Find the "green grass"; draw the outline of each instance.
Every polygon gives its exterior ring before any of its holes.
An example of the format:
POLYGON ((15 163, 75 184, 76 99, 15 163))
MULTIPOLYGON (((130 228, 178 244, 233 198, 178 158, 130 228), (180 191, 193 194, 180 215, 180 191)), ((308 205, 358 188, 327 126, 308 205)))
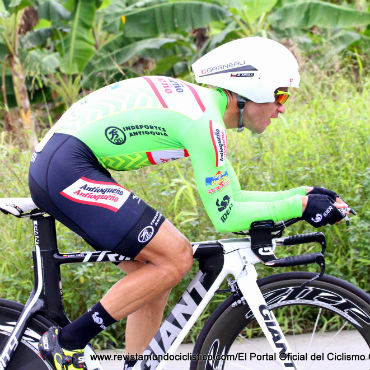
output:
MULTIPOLYGON (((275 120, 263 135, 254 135, 248 132, 240 134, 229 132, 229 157, 239 175, 243 190, 280 190, 302 185, 324 186, 338 192, 357 212, 359 216, 351 218, 351 228, 342 224, 323 228, 328 240, 326 272, 351 282, 369 292, 369 275, 370 165, 370 115, 369 106, 370 77, 362 78, 361 84, 355 84, 339 75, 326 76, 310 75, 307 71, 302 79, 302 86, 287 103, 287 112, 280 120, 275 120)), ((125 173, 114 173, 114 177, 123 185, 136 193, 152 206, 158 209, 178 227, 192 241, 208 240, 231 236, 216 233, 203 208, 196 190, 190 160, 181 160, 167 164, 125 173)), ((0 248, 2 255, 0 266, 0 297, 25 302, 32 287, 32 262, 30 258, 33 243, 30 221, 0 216, 0 248)), ((86 265, 63 267, 63 282, 66 311, 73 318, 77 317, 91 305, 97 302, 112 284, 123 276, 111 263, 94 266, 86 265)), ((6 143, 2 135, 0 141, 0 197, 28 196, 27 176, 30 153, 22 151, 6 143)), ((90 249, 83 241, 59 223, 57 229, 59 246, 62 251, 74 251, 90 249)), ((124 320, 100 335, 94 344, 101 347, 112 345, 120 347, 124 344, 124 320)), ((168 310, 174 305, 191 278, 190 273, 171 294, 168 310)), ((195 340, 209 311, 206 311, 187 339, 195 340)), ((311 251, 315 246, 303 246, 292 250, 281 251, 280 256, 311 251)), ((308 224, 302 223, 291 228, 289 233, 314 231, 308 224)), ((259 274, 263 276, 277 271, 259 267, 259 274)), ((208 310, 214 309, 223 298, 217 295, 208 310)), ((316 266, 309 269, 316 271, 316 266)))

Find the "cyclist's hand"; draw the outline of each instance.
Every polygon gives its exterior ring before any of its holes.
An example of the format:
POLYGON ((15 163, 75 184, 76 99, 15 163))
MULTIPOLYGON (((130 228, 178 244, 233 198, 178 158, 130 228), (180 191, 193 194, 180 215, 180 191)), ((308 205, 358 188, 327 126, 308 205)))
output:
POLYGON ((344 203, 339 195, 335 192, 325 188, 321 187, 314 187, 308 189, 312 189, 307 192, 307 195, 317 194, 326 195, 334 202, 336 202, 337 201, 339 203, 343 202, 344 203))
POLYGON ((343 201, 342 197, 335 192, 325 188, 321 187, 307 187, 306 189, 306 193, 307 195, 318 194, 326 195, 330 197, 332 201, 340 204, 343 205, 343 207, 336 207, 339 208, 344 208, 344 206, 346 207, 348 208, 348 206, 344 200, 343 201))
POLYGON ((313 226, 317 228, 329 224, 333 224, 341 221, 348 215, 349 211, 348 205, 344 203, 335 202, 328 195, 320 194, 309 194, 307 197, 307 203, 303 213, 302 218, 313 226), (341 213, 340 209, 344 209, 341 213))

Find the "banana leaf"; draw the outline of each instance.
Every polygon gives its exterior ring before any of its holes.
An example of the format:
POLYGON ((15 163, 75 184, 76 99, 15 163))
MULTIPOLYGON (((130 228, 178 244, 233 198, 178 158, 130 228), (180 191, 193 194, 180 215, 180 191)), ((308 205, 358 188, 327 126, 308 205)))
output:
POLYGON ((217 20, 223 20, 230 16, 229 12, 220 6, 207 3, 191 1, 193 2, 179 2, 167 3, 133 11, 125 16, 125 25, 124 30, 127 37, 143 38, 144 37, 154 37, 162 34, 166 34, 182 30, 189 31, 195 28, 206 26, 211 22, 217 20))
POLYGON ((161 56, 159 48, 166 44, 175 42, 175 39, 165 38, 152 38, 129 43, 129 40, 123 35, 119 35, 98 51, 86 66, 83 72, 84 76, 83 85, 84 88, 96 88, 96 78, 100 74, 108 75, 116 72, 122 64, 126 63, 130 59, 136 56, 148 57, 150 52, 151 58, 156 52, 158 56, 161 56))
POLYGON ((270 23, 275 27, 286 28, 295 27, 304 28, 306 29, 315 26, 326 28, 347 28, 365 26, 370 24, 370 16, 369 12, 365 12, 320 1, 307 1, 303 2, 294 3, 284 6, 272 14, 269 18, 270 23))
POLYGON ((276 4, 278 0, 258 0, 260 1, 252 0, 228 0, 227 3, 228 7, 233 13, 237 15, 243 7, 250 23, 251 21, 252 23, 265 13, 269 12, 276 4))
POLYGON ((53 1, 49 0, 42 3, 37 7, 39 18, 41 19, 45 19, 51 21, 69 20, 71 17, 71 13, 66 9, 59 3, 57 1, 53 1))
POLYGON ((75 8, 73 14, 73 18, 72 27, 70 31, 62 41, 59 47, 59 52, 62 57, 61 69, 63 73, 70 74, 76 74, 81 72, 95 52, 94 44, 94 40, 92 32, 93 24, 97 7, 95 1, 83 0, 76 0, 75 8))

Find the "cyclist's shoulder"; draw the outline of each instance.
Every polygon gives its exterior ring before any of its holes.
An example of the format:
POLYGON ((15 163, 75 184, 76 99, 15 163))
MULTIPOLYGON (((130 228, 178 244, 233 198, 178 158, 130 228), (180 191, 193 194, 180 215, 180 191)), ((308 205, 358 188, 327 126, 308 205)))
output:
POLYGON ((219 89, 215 89, 199 86, 192 83, 171 77, 163 76, 143 76, 117 82, 101 88, 95 91, 90 93, 73 104, 62 116, 78 116, 84 121, 89 120, 95 121, 97 117, 103 117, 106 115, 132 112, 136 114, 137 109, 144 113, 146 109, 152 117, 154 108, 159 115, 169 115, 177 113, 193 120, 201 119, 204 116, 223 114, 226 107, 226 95, 219 89))
POLYGON ((153 130, 159 135, 166 130, 171 133, 171 137, 179 140, 188 132, 193 135, 196 131, 200 136, 209 131, 209 122, 222 122, 223 113, 226 105, 226 97, 218 90, 203 87, 175 78, 164 76, 145 76, 121 81, 104 87, 87 95, 71 106, 62 116, 53 129, 54 132, 64 133, 76 136, 85 142, 85 136, 91 138, 92 134, 116 127, 120 130, 140 130, 141 137, 151 135, 153 130), (119 121, 119 125, 111 123, 114 116, 114 123, 119 121))
POLYGON ((204 119, 211 115, 219 115, 224 105, 219 103, 224 99, 213 89, 204 87, 183 80, 165 76, 151 76, 149 77, 143 77, 148 84, 166 112, 170 113, 171 112, 178 113, 194 121, 204 119))

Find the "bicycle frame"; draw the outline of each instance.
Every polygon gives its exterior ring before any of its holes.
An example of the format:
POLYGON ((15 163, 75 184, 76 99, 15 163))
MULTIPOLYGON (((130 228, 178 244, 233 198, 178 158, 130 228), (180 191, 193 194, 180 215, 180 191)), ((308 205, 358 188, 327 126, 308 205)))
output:
MULTIPOLYGON (((162 358, 166 354, 173 354, 227 276, 232 275, 235 280, 235 289, 240 292, 251 309, 268 340, 278 359, 281 353, 291 353, 287 342, 272 312, 268 309, 267 305, 257 284, 257 274, 253 265, 261 261, 251 249, 251 242, 249 237, 223 240, 197 243, 193 243, 194 258, 199 260, 200 270, 193 279, 178 302, 163 323, 143 354, 143 360, 137 362, 134 369, 153 369, 162 370, 166 361, 162 358)), ((45 217, 41 215, 32 216, 35 247, 33 254, 35 280, 32 292, 0 356, 0 370, 5 369, 20 340, 31 317, 37 313, 43 314, 62 327, 70 322, 64 311, 62 286, 60 275, 60 265, 74 263, 101 262, 119 262, 132 259, 108 251, 96 252, 66 253, 60 254, 57 245, 55 226, 55 220, 49 216, 45 217)), ((280 360, 282 367, 297 369, 296 365, 290 360, 280 360)))
POLYGON ((268 309, 267 305, 257 284, 257 273, 253 265, 256 263, 261 262, 251 250, 250 238, 240 238, 193 244, 194 258, 198 258, 202 256, 207 256, 205 260, 200 259, 200 270, 191 282, 179 301, 161 326, 159 330, 142 355, 143 359, 134 366, 133 370, 146 369, 155 370, 162 370, 166 362, 163 358, 166 354, 170 355, 174 353, 223 282, 228 275, 233 275, 238 288, 251 309, 283 368, 297 368, 292 360, 280 360, 279 354, 291 353, 287 342, 272 312, 268 309))

